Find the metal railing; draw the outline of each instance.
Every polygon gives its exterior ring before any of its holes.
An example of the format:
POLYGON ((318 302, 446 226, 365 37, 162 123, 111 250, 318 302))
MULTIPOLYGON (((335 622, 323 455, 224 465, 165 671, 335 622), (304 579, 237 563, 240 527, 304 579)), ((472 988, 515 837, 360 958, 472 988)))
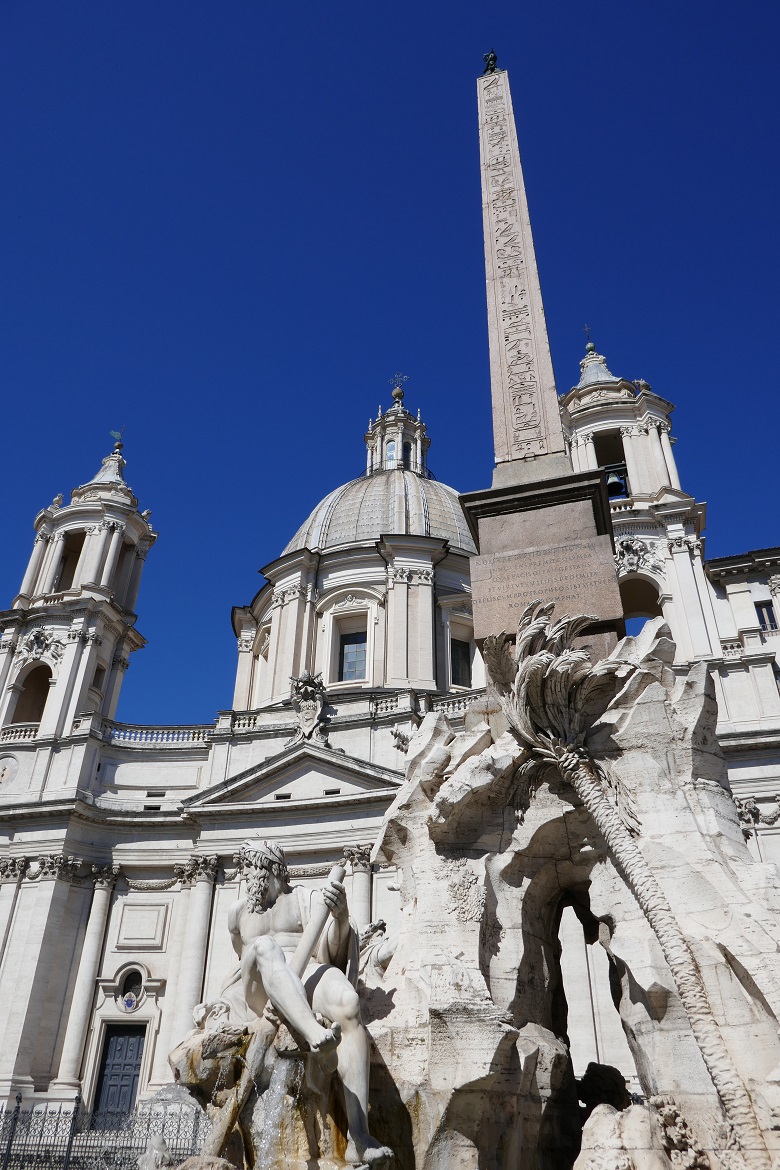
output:
POLYGON ((53 1106, 38 1105, 28 1109, 21 1109, 21 1097, 17 1096, 17 1107, 0 1112, 0 1170, 137 1170, 137 1161, 155 1135, 161 1136, 176 1164, 201 1150, 209 1127, 208 1115, 195 1105, 141 1105, 131 1112, 87 1111, 77 1097, 73 1104, 53 1106))

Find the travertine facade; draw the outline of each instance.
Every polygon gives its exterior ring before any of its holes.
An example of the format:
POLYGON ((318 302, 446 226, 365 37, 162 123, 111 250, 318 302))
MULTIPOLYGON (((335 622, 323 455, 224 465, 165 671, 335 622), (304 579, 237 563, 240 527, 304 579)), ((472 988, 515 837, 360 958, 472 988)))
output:
MULTIPOLYGON (((416 904, 396 866, 420 850, 434 867, 438 838, 391 839, 399 807, 437 734, 448 749, 437 813, 454 829, 464 795, 451 778, 475 780, 473 758, 489 759, 492 781, 517 764, 485 695, 485 665, 474 635, 470 569, 478 549, 456 491, 430 478, 426 425, 406 409, 398 385, 391 406, 371 421, 366 437, 366 474, 328 494, 264 573, 267 582, 250 602, 232 610, 239 658, 232 707, 200 726, 131 727, 116 721, 121 685, 131 654, 145 644, 136 627, 142 566, 157 537, 125 480, 121 446, 109 455, 94 478, 39 513, 31 558, 18 595, 0 616, 0 1090, 2 1099, 69 1100, 80 1090, 89 1104, 149 1096, 169 1082, 168 1053, 192 1028, 192 1008, 217 996, 234 958, 226 947, 229 908, 246 889, 238 852, 244 839, 259 834, 284 848, 296 884, 317 887, 346 849, 348 907, 359 930, 381 919, 407 950, 436 927, 443 906, 416 904), (111 1073, 115 1039, 135 1035, 135 1080, 111 1073)), ((498 488, 569 476, 608 481, 602 541, 614 536, 614 570, 627 620, 663 616, 675 645, 654 719, 674 706, 693 677, 704 706, 711 677, 717 698, 717 737, 728 767, 700 799, 660 762, 655 773, 635 741, 623 745, 644 768, 636 797, 659 851, 675 833, 675 850, 704 872, 720 848, 732 851, 716 873, 717 907, 691 876, 690 914, 709 980, 768 991, 747 958, 750 922, 735 930, 731 975, 709 953, 710 935, 745 908, 723 885, 773 887, 773 868, 751 867, 744 846, 761 862, 780 862, 780 548, 706 562, 703 545, 705 510, 679 483, 670 433, 672 405, 644 383, 616 377, 589 343, 576 387, 556 398, 506 73, 494 72, 479 80, 490 343, 498 488), (678 810, 673 828, 652 810, 661 789, 678 810)), ((710 1109, 708 1074, 683 1024, 646 1035, 624 988, 615 1007, 615 971, 641 971, 652 988, 664 961, 597 844, 592 867, 567 871, 566 889, 579 889, 585 869, 594 874, 588 915, 571 893, 539 936, 553 1006, 536 987, 536 1017, 524 1019, 526 1070, 569 1098, 590 1064, 615 1066, 633 1091, 641 1092, 649 1062, 669 1066, 657 1094, 690 1095, 686 1125, 710 1109), (609 939, 599 932, 616 905, 609 939)), ((474 992, 467 1016, 452 1015, 474 1062, 475 1094, 506 1093, 492 1061, 518 1029, 518 979, 528 938, 517 921, 512 946, 501 944, 509 919, 487 915, 491 846, 482 856, 435 872, 431 887, 474 950, 460 969, 426 953, 430 996, 432 1020, 455 987, 474 992)), ((375 1045, 395 1077, 394 1028, 430 1026, 408 985, 391 1013, 380 992, 369 996, 375 1045)), ((603 1095, 581 1157, 634 1127, 653 1148, 664 1145, 664 1121, 604 1113, 603 1095)), ((560 819, 574 826, 587 853, 589 827, 548 791, 526 814, 526 837, 535 828, 561 852, 560 819)), ((752 1004, 750 1019, 726 1019, 731 1045, 740 1026, 760 1036, 763 1056, 774 1052, 765 1016, 752 1004)), ((764 893, 751 888, 749 897, 767 918, 751 937, 759 953, 774 929, 764 893)), ((533 849, 517 837, 512 864, 533 867, 533 849)), ((447 1109, 446 1068, 427 1106, 447 1109)), ((564 1145, 576 1157, 580 1126, 568 1117, 564 1145)), ((425 818, 435 797, 422 778, 416 790, 425 818)), ((429 1166, 448 1165, 455 1147, 444 1145, 429 1166)), ((425 1145, 418 1131, 409 1139, 419 1155, 425 1145)))

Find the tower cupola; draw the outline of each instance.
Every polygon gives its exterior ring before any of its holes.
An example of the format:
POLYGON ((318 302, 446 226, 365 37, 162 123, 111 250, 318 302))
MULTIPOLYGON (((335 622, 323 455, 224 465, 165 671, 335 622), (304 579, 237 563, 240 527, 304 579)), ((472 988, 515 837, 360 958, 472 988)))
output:
POLYGON ((393 404, 384 414, 380 405, 377 420, 370 420, 365 439, 367 450, 367 460, 366 471, 368 475, 383 471, 402 469, 427 477, 427 452, 430 444, 425 425, 421 419, 419 409, 416 418, 403 406, 404 392, 403 385, 409 379, 405 375, 398 373, 390 380, 393 385, 393 404))

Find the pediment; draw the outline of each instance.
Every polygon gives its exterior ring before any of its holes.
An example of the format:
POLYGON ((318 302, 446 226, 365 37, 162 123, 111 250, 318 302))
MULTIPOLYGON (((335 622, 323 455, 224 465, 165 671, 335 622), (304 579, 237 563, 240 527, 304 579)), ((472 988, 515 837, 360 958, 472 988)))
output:
POLYGON ((304 802, 308 803, 393 792, 403 783, 403 774, 325 747, 304 743, 289 748, 184 801, 183 807, 192 810, 205 807, 304 802))

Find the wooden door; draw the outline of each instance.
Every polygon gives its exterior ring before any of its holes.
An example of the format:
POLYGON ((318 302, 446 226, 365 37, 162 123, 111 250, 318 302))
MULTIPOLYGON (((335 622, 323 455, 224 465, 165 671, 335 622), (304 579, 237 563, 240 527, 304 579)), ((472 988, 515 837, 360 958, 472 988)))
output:
POLYGON ((139 1082, 146 1030, 146 1025, 107 1025, 100 1067, 95 1107, 97 1112, 130 1112, 135 1104, 139 1082))

